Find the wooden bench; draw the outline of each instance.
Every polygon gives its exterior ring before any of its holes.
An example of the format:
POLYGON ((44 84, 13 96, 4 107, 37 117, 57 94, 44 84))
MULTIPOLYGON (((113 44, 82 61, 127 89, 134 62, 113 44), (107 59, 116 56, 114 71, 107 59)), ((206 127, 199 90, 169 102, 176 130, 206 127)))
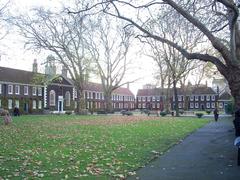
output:
POLYGON ((234 141, 234 145, 238 147, 238 166, 240 166, 240 137, 237 137, 234 141))

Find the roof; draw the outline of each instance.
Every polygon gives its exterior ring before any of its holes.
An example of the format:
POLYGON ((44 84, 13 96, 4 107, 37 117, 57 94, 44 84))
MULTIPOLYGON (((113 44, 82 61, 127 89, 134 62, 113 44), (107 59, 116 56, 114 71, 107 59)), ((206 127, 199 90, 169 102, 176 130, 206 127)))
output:
MULTIPOLYGON (((90 91, 103 92, 103 88, 101 84, 97 83, 89 82, 85 85, 84 89, 90 91)), ((127 88, 120 87, 113 91, 113 94, 120 94, 124 95, 122 94, 126 95, 133 96, 135 95, 127 88)))
POLYGON ((227 92, 224 92, 221 96, 220 94, 219 100, 223 100, 221 101, 226 100, 230 100, 231 99, 231 95, 227 92))
POLYGON ((10 82, 15 83, 27 84, 31 84, 33 80, 33 78, 36 73, 28 71, 15 69, 11 68, 4 67, 0 67, 0 81, 10 82))
MULTIPOLYGON (((198 87, 191 87, 187 88, 186 93, 188 95, 195 95, 216 94, 212 88, 210 87, 205 86, 202 86, 198 87)), ((166 95, 167 93, 167 89, 165 88, 155 88, 153 89, 139 89, 137 93, 137 96, 155 96, 166 95)), ((181 95, 184 93, 183 89, 179 88, 177 88, 178 94, 181 95)), ((173 94, 173 89, 171 88, 169 93, 172 94, 173 94)))

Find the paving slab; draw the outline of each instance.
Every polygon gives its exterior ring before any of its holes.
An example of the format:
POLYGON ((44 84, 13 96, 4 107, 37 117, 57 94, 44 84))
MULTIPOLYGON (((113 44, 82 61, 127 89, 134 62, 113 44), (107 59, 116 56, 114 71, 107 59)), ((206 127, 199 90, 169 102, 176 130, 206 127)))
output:
POLYGON ((240 166, 237 166, 237 148, 233 144, 234 139, 235 139, 233 126, 232 122, 232 118, 222 118, 217 122, 211 122, 198 130, 184 139, 180 144, 174 146, 167 152, 141 169, 137 170, 135 176, 131 176, 127 179, 154 180, 240 180, 240 166))

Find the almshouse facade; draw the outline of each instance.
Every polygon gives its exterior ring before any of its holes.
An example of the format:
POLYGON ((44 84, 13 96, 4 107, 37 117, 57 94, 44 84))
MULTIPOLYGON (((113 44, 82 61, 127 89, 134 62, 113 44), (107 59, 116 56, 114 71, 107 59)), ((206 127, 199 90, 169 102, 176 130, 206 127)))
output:
MULTIPOLYGON (((0 107, 12 111, 14 107, 18 107, 21 113, 41 113, 45 110, 50 110, 48 111, 55 112, 74 111, 76 108, 76 99, 78 95, 76 90, 71 79, 67 78, 67 73, 64 68, 61 75, 56 75, 56 68, 53 61, 52 62, 50 58, 45 67, 45 74, 37 73, 37 66, 36 59, 33 65, 33 70, 32 72, 9 68, 4 67, 0 67, 0 107), (43 77, 55 75, 50 82, 44 84, 36 81, 36 77, 41 76, 43 77)), ((105 100, 103 90, 101 84, 93 83, 90 82, 85 86, 84 95, 87 109, 94 111, 100 109, 105 109, 105 100)), ((127 88, 120 87, 113 92, 112 99, 113 110, 128 109, 135 109, 135 99, 133 93, 127 88)))
MULTIPOLYGON (((217 107, 221 109, 222 109, 224 105, 222 103, 224 102, 219 102, 219 94, 214 91, 211 87, 208 87, 204 85, 196 87, 192 86, 188 86, 185 90, 179 88, 177 89, 178 93, 178 106, 180 110, 212 110, 216 108, 217 107)), ((139 89, 136 98, 136 107, 139 109, 147 109, 163 111, 166 107, 166 103, 168 103, 171 110, 175 110, 175 98, 173 94, 173 89, 153 88, 148 88, 144 89, 139 89)))

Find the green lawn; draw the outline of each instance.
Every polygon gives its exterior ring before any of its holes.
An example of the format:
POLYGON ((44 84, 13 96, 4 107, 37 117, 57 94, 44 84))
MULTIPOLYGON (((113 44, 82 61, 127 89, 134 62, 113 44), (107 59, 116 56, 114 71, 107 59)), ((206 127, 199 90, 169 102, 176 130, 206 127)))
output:
POLYGON ((153 120, 137 121, 138 117, 110 117, 116 119, 116 123, 105 120, 111 118, 104 116, 58 116, 54 116, 23 116, 13 119, 12 125, 6 126, 1 123, 0 128, 0 178, 17 179, 22 179, 28 176, 30 179, 41 178, 57 179, 66 178, 98 179, 121 178, 125 177, 157 156, 163 153, 173 145, 177 143, 187 135, 210 121, 205 119, 191 118, 177 118, 161 117, 153 120), (90 125, 85 123, 91 121, 90 125), (129 119, 132 123, 127 123, 129 119), (124 119, 124 123, 120 122, 124 119))

